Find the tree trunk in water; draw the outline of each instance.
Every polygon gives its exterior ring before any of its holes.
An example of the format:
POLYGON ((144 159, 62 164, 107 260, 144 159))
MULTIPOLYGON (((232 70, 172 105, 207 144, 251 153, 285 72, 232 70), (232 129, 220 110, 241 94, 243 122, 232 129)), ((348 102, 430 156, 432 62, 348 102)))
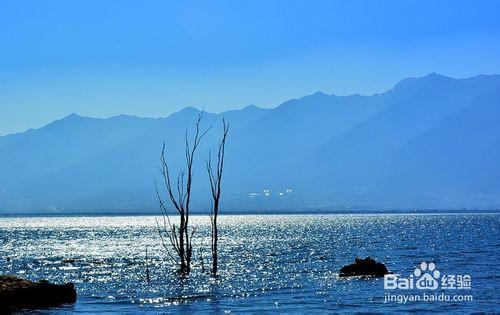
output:
POLYGON ((185 252, 184 237, 185 223, 184 214, 181 213, 180 221, 179 236, 179 254, 181 262, 180 267, 180 273, 184 275, 188 273, 187 266, 185 258, 185 252))
POLYGON ((211 222, 212 234, 211 232, 212 268, 211 272, 213 276, 217 276, 218 266, 218 230, 217 221, 220 201, 221 193, 221 187, 224 163, 225 147, 227 136, 229 129, 229 127, 223 119, 223 134, 220 141, 217 156, 217 163, 214 170, 212 165, 212 161, 210 153, 206 165, 209 177, 212 199, 211 222))
POLYGON ((217 214, 215 214, 213 219, 212 244, 212 274, 215 276, 217 274, 218 260, 218 256, 217 245, 218 237, 217 218, 217 214))

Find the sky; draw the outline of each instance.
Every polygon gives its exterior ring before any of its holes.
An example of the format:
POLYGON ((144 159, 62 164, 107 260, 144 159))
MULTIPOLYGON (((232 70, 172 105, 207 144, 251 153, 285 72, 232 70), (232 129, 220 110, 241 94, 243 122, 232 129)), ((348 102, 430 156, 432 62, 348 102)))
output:
POLYGON ((8 0, 0 2, 0 136, 39 127, 72 113, 95 117, 106 117, 121 114, 155 117, 164 117, 187 106, 204 107, 207 111, 216 112, 243 107, 252 104, 263 107, 274 107, 286 100, 321 91, 330 94, 371 94, 385 91, 405 77, 416 77, 435 72, 454 77, 467 77, 479 74, 500 73, 500 1, 406 0, 296 1, 292 0, 210 1, 45 0, 8 0))

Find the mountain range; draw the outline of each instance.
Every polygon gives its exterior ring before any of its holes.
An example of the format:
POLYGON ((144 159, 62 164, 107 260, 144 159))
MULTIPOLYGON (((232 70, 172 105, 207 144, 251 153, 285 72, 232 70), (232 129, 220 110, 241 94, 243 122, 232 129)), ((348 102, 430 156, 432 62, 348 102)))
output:
MULTIPOLYGON (((500 75, 480 75, 464 79, 456 79, 433 73, 424 77, 403 79, 387 92, 366 96, 360 95, 340 96, 318 93, 287 101, 272 109, 250 106, 217 114, 203 113, 202 128, 212 127, 199 148, 194 168, 193 209, 203 211, 209 207, 208 182, 205 165, 209 150, 215 150, 224 118, 230 125, 223 185, 223 207, 229 211, 353 210, 446 209, 500 209, 500 75)), ((175 173, 184 167, 184 134, 192 135, 194 122, 201 111, 191 106, 164 118, 142 118, 124 115, 103 119, 84 117, 73 114, 38 129, 0 137, 0 213, 141 213, 157 211, 155 179, 162 188, 159 170, 161 147, 165 143, 167 159, 175 173)))

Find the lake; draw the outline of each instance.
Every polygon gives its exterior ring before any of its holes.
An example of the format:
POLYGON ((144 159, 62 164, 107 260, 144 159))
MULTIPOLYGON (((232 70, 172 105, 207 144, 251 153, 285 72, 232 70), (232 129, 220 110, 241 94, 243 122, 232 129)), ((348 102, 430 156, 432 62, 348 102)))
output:
POLYGON ((50 310, 50 312, 207 312, 275 312, 302 312, 321 311, 364 312, 426 311, 469 312, 500 312, 498 284, 500 254, 500 213, 483 214, 399 214, 263 215, 234 215, 220 216, 220 276, 215 279, 203 272, 199 257, 203 256, 206 268, 209 263, 209 218, 205 216, 192 216, 192 225, 198 227, 194 243, 197 249, 192 274, 188 277, 180 279, 159 240, 154 216, 0 217, 0 240, 1 244, 0 273, 15 274, 32 280, 45 279, 55 282, 74 282, 78 292, 77 303, 50 310), (384 290, 384 278, 339 278, 338 271, 342 266, 353 262, 355 257, 369 256, 382 262, 399 277, 409 277, 422 262, 433 262, 440 275, 470 275, 470 289, 440 288, 434 291, 408 290, 384 290), (387 301, 387 294, 397 295, 422 294, 426 292, 430 294, 466 295, 473 297, 473 301, 387 301), (151 278, 147 282, 147 268, 151 278))

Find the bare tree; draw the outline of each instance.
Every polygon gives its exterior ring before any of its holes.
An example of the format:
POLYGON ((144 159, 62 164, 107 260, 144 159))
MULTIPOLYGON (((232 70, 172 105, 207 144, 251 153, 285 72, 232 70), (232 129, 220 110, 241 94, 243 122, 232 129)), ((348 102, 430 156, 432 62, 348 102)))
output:
POLYGON ((223 172, 225 152, 225 146, 227 137, 229 130, 229 126, 224 119, 223 122, 223 133, 219 143, 217 158, 217 163, 214 170, 212 163, 212 159, 209 151, 209 157, 206 163, 210 184, 212 199, 212 207, 210 216, 211 222, 211 242, 212 264, 211 272, 213 276, 217 275, 218 263, 218 228, 217 223, 219 208, 221 193, 221 185, 223 172))
POLYGON ((204 112, 201 112, 195 124, 195 135, 190 144, 187 129, 185 135, 185 155, 186 169, 180 172, 176 179, 176 183, 172 183, 169 167, 165 155, 165 143, 163 143, 161 154, 161 170, 165 187, 170 202, 179 215, 179 224, 172 223, 168 214, 167 207, 155 183, 157 195, 162 216, 163 222, 156 222, 161 241, 170 258, 179 265, 179 272, 183 275, 189 274, 191 267, 191 262, 193 250, 192 240, 195 229, 190 229, 189 224, 189 220, 192 182, 193 178, 193 164, 196 151, 201 141, 210 129, 210 127, 203 131, 200 130, 200 123, 203 117, 204 112), (170 248, 174 250, 173 255, 170 251, 170 248))

